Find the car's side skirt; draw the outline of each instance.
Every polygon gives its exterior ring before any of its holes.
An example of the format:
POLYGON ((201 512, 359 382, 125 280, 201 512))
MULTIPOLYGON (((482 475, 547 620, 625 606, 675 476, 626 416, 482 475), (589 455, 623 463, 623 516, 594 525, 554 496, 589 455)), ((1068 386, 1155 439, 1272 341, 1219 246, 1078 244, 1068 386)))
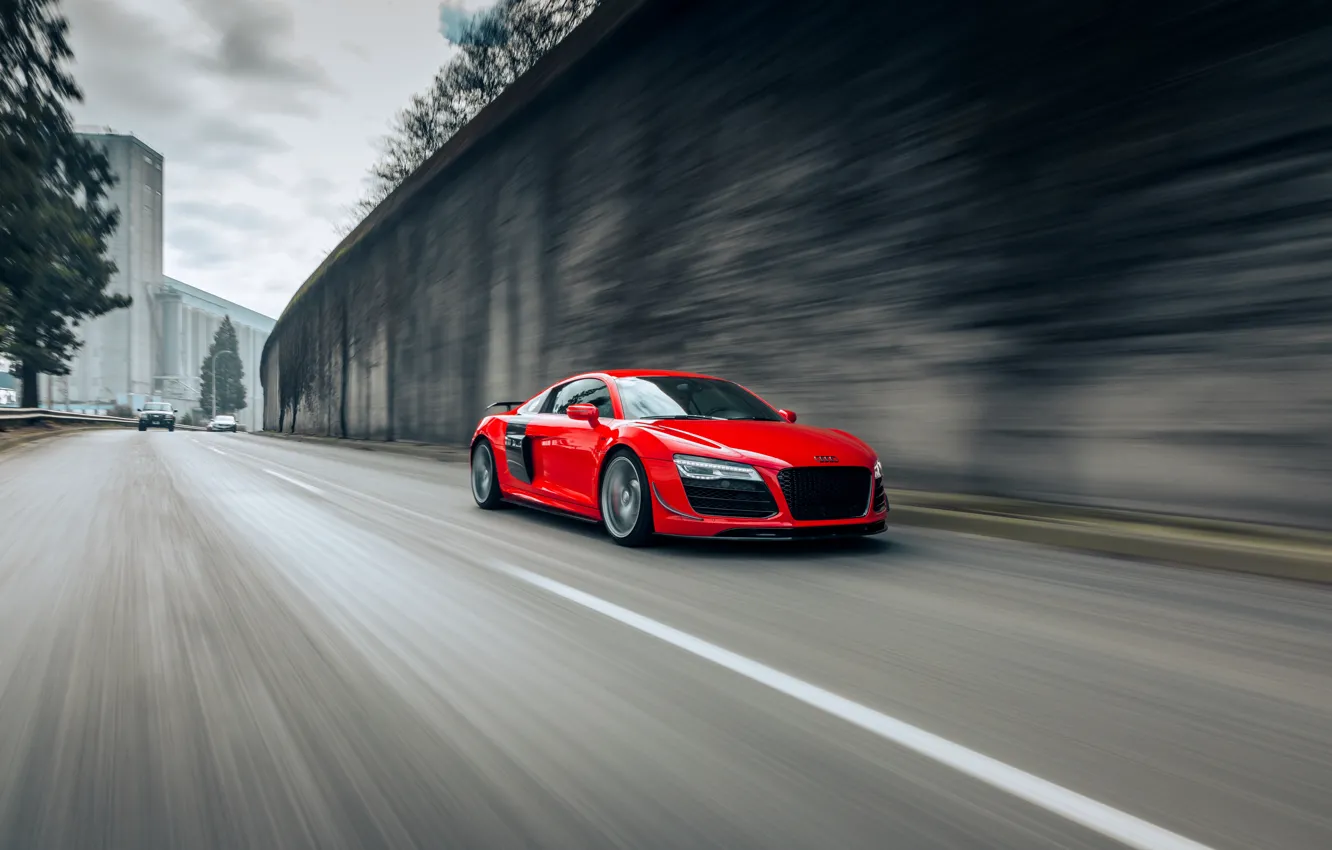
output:
POLYGON ((601 519, 588 516, 573 509, 550 504, 523 494, 505 494, 503 501, 520 507, 529 508, 553 515, 575 519, 594 524, 599 523, 601 519))

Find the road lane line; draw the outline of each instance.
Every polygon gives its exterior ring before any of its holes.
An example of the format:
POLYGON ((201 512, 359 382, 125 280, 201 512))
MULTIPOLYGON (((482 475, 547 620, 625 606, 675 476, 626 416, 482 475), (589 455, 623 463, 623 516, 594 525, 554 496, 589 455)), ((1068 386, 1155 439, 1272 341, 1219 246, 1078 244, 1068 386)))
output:
POLYGON ((270 475, 315 494, 322 494, 321 490, 311 485, 270 469, 263 469, 264 472, 270 475))
MULTIPOLYGON (((505 563, 477 564, 546 591, 640 631, 868 731, 912 751, 1137 850, 1215 850, 1209 847, 888 715, 615 604, 533 572, 505 563)), ((349 496, 501 546, 517 547, 460 523, 422 513, 274 461, 268 461, 349 496)), ((263 471, 318 493, 314 487, 267 469, 263 471)))
POLYGON ((1206 846, 1087 797, 785 673, 600 598, 519 567, 501 563, 492 565, 500 572, 582 606, 820 710, 1071 821, 1138 850, 1213 850, 1206 846))

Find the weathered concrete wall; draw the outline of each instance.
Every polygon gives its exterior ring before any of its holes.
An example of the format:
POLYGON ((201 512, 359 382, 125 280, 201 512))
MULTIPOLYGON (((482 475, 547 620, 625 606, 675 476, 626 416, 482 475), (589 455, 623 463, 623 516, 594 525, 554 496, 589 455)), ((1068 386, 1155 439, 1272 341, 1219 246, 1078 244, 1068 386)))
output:
MULTIPOLYGON (((1317 3, 869 3, 841 0, 796 4, 735 0, 725 3, 649 2, 590 52, 573 38, 547 60, 558 79, 530 100, 460 153, 441 152, 433 175, 325 269, 283 316, 268 348, 266 427, 354 437, 464 442, 488 401, 525 396, 572 371, 649 365, 711 372, 742 381, 809 422, 846 426, 879 447, 897 485, 1003 492, 1332 525, 1332 29, 1317 3)), ((607 0, 588 26, 639 4, 607 0)))

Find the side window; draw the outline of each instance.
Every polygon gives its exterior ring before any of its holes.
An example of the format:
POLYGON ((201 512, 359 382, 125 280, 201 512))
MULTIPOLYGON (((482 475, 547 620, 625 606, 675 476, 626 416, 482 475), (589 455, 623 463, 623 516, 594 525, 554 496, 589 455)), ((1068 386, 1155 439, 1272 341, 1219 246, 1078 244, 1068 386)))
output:
POLYGON ((519 408, 519 413, 525 415, 529 415, 541 412, 549 397, 550 393, 546 391, 519 408))
POLYGON ((569 406, 573 404, 593 404, 597 406, 600 416, 604 418, 613 418, 613 409, 609 389, 605 383, 598 379, 582 379, 568 383, 556 391, 549 412, 560 415, 566 414, 569 406))

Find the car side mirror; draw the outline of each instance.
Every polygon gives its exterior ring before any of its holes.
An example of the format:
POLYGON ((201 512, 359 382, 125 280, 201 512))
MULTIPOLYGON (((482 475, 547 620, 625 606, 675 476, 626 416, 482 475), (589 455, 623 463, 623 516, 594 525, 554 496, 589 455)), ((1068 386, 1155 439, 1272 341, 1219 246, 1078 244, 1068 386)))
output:
POLYGON ((598 408, 594 405, 590 404, 573 404, 568 407, 566 413, 571 419, 595 423, 599 418, 598 408))
POLYGON ((794 423, 797 419, 796 413, 789 410, 783 409, 779 411, 779 416, 788 423, 794 423))
POLYGON ((138 408, 137 410, 136 408, 136 412, 142 412, 143 409, 142 408, 138 408))

